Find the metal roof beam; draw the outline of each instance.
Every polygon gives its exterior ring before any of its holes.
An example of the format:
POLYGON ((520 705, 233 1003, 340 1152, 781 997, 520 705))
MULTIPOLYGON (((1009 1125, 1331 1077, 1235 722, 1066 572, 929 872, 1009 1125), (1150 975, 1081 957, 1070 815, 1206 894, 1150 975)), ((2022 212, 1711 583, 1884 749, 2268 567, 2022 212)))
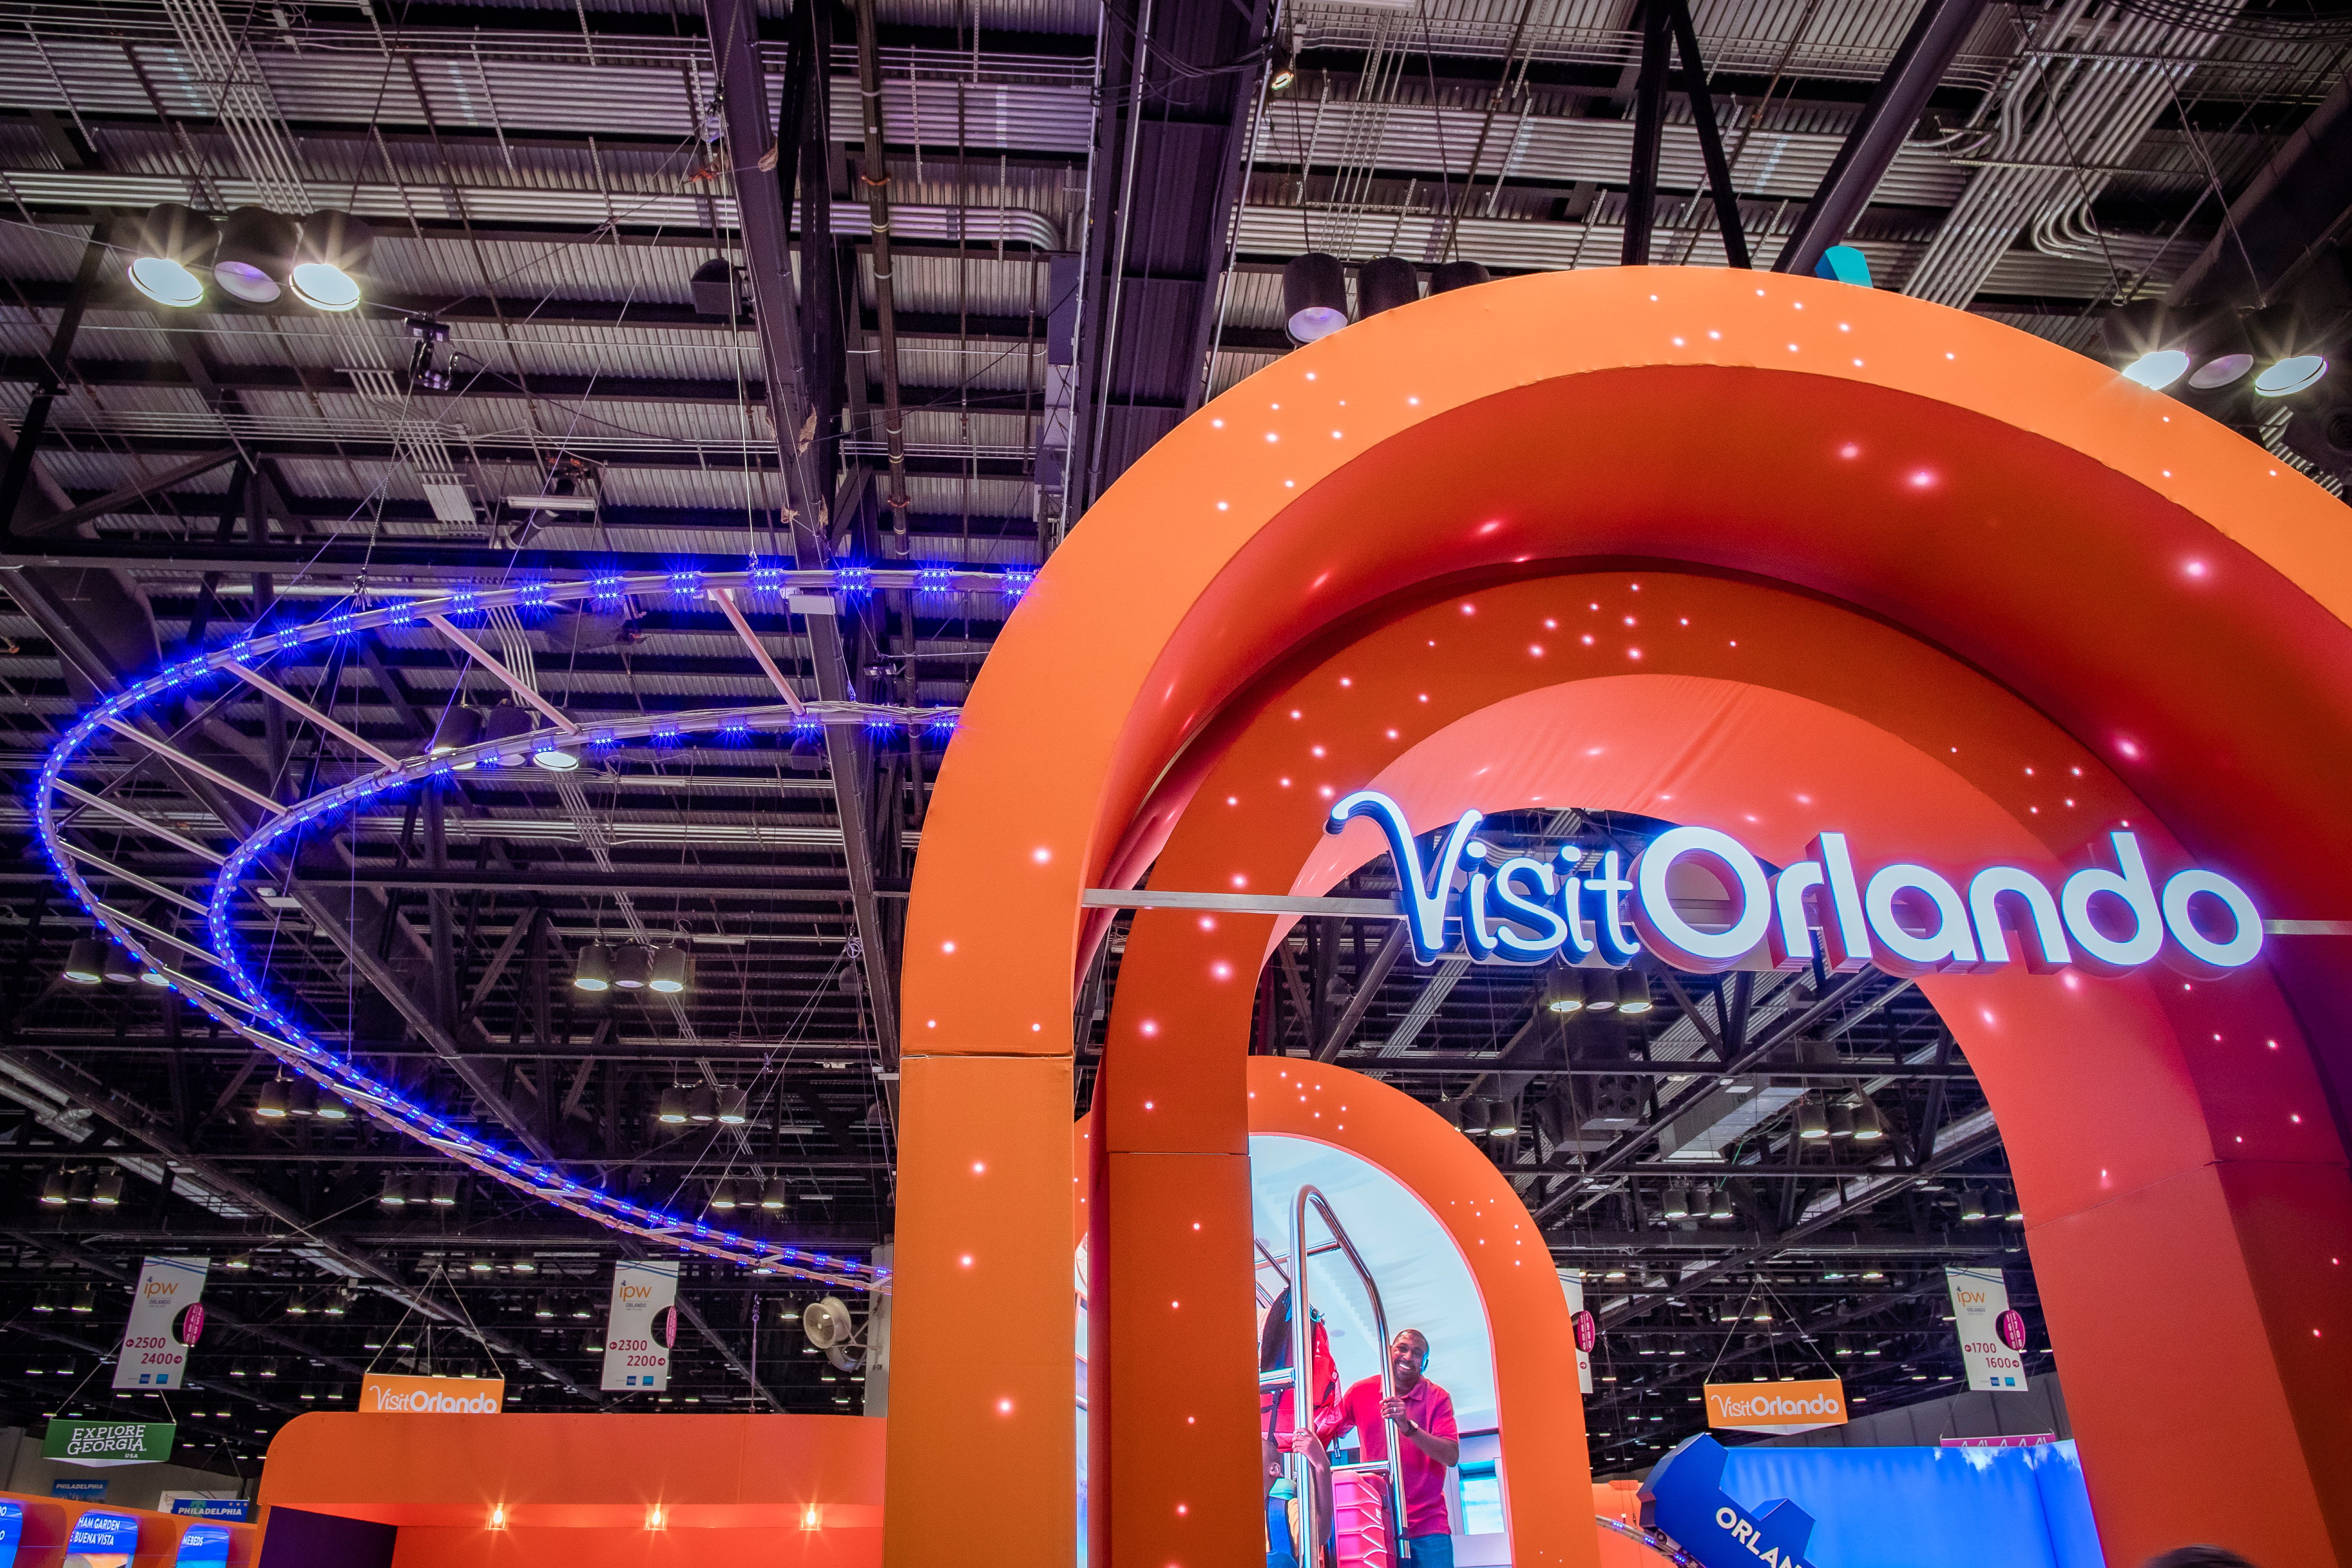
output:
POLYGON ((1774 265, 1773 271, 1810 275, 1828 248, 1843 241, 1863 212, 1974 25, 1985 0, 1927 0, 1885 73, 1871 95, 1774 265))
MULTIPOLYGON (((825 527, 831 489, 818 475, 803 339, 792 269, 782 184, 760 164, 799 169, 798 149, 788 163, 772 135, 754 0, 706 0, 705 12, 721 87, 726 138, 766 375, 766 393, 790 510, 795 563, 805 569, 825 565, 830 552, 825 527)), ((846 726, 827 725, 824 742, 835 795, 864 970, 883 1059, 895 1065, 898 1048, 895 977, 878 901, 867 799, 868 751, 860 735, 846 726)), ((837 613, 806 616, 819 699, 829 702, 857 697, 837 613)))

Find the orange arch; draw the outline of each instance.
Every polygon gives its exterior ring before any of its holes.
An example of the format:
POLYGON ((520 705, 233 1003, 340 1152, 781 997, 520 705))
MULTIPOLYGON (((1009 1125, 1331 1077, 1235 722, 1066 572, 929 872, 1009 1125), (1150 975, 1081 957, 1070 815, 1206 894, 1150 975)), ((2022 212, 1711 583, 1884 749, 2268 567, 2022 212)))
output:
POLYGON ((1451 573, 1507 572, 1548 560, 1641 555, 1750 573, 1857 605, 1986 671, 2106 760, 2200 858, 2226 851, 2278 914, 2322 919, 2351 908, 2346 822, 2331 795, 2352 754, 2352 552, 2328 499, 2235 437, 2061 351, 1960 313, 1825 283, 1701 270, 1632 269, 1517 279, 1391 311, 1277 363, 1190 420, 1137 465, 1047 566, 982 674, 932 804, 908 930, 906 1025, 888 1554, 912 1564, 995 1521, 1003 1562, 1066 1563, 1072 1522, 1038 1483, 1068 1471, 1067 1357, 988 1342, 982 1326, 1004 1312, 1056 1314, 1065 1268, 1070 980, 1081 955, 1080 889, 1149 858, 1181 805, 1164 785, 1201 771, 1185 754, 1267 664, 1392 595, 1451 573), (1013 1152, 973 1174, 982 1147, 1013 1152))
MULTIPOLYGON (((1647 570, 1534 579, 1444 596, 1299 666, 1224 742, 1153 867, 1156 887, 1318 891, 1378 850, 1369 831, 1323 832, 1329 799, 1363 784, 1390 793, 1424 830, 1464 811, 1580 804, 1722 826, 1785 864, 1825 825, 1847 830, 1865 861, 1930 850, 1954 871, 1995 860, 2053 870, 2105 829, 2129 822, 2166 867, 2181 858, 2128 789, 2041 716, 1947 657, 1863 616, 1748 583, 1647 570)), ((2246 1273, 2302 1271, 2228 1203, 2214 1164, 2225 1142, 2294 1200, 2312 1234, 2352 1237, 2352 1195, 2326 1129, 2254 1110, 2323 1102, 2307 1058, 2264 1046, 2294 1023, 2265 975, 2181 991, 2176 979, 1948 978, 1926 984, 1967 1047, 2010 1136, 2089 1469, 2115 1544, 2200 1534, 2201 1510, 2260 1515, 2262 1555, 2305 1555, 2322 1530, 2298 1426, 2340 1445, 2309 1343, 2275 1366, 2262 1350, 2266 1311, 2324 1312, 2312 1324, 2352 1333, 2323 1276, 2255 1289, 2246 1273), (2245 1360, 2230 1373, 2242 1422, 2189 1441, 2147 1425, 2133 1357, 2166 1353, 2182 1301, 2169 1293, 2135 1319, 2098 1272, 2071 1268, 2086 1248, 2138 1247, 2141 1266, 2204 1280, 2196 1316, 2245 1360), (2254 1452, 2273 1497, 2245 1511, 2236 1478, 2254 1452), (2074 1109, 2096 1102, 2116 1113, 2082 1126, 2074 1109)), ((1167 1205, 1172 1172, 1230 1163, 1242 1183, 1240 1088, 1255 976, 1275 919, 1146 911, 1129 930, 1095 1106, 1105 1138, 1096 1180, 1125 1223, 1094 1247, 1111 1285, 1095 1297, 1094 1405, 1091 1519, 1114 1561, 1123 1521, 1146 1535, 1180 1489, 1204 1529, 1203 1489, 1227 1476, 1233 1535, 1254 1519, 1240 1463, 1192 1474, 1164 1464, 1166 1382, 1218 1376, 1193 1358, 1172 1374, 1153 1352, 1151 1302, 1174 1292, 1211 1304, 1189 1258, 1202 1202, 1196 1189, 1167 1205)), ((1554 1410, 1510 1448, 1515 1474, 1546 1477, 1583 1464, 1574 1412, 1554 1410)), ((1511 1496, 1518 1561, 1550 1544, 1570 1551, 1588 1526, 1517 1513, 1540 1489, 1511 1496)), ((1246 1329, 1224 1325, 1237 1367, 1244 1378, 1246 1329)))

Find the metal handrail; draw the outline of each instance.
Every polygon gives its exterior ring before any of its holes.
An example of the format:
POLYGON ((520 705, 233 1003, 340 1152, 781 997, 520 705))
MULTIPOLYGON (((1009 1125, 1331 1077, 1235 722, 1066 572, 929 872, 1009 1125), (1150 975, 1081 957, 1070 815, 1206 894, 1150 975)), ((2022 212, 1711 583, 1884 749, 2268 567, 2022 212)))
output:
MULTIPOLYGON (((1323 1194, 1311 1185, 1302 1185, 1294 1196, 1290 1258, 1304 1260, 1317 1254, 1306 1245, 1307 1212, 1310 1202, 1319 1210, 1337 1245, 1354 1269, 1369 1298, 1379 1349, 1382 1400, 1394 1397, 1393 1374, 1384 1310, 1374 1279, 1323 1194)), ((1307 1270, 1301 1265, 1291 1280, 1295 1431, 1312 1431, 1312 1316, 1308 1299, 1307 1270)), ((1315 1490, 1303 1457, 1294 1450, 1287 1465, 1300 1508, 1303 1568, 1324 1568, 1323 1531, 1318 1522, 1315 1490)), ((1401 1558, 1410 1560, 1411 1551, 1402 1513, 1404 1499, 1399 1442, 1394 1420, 1383 1415, 1391 1518, 1401 1558)))

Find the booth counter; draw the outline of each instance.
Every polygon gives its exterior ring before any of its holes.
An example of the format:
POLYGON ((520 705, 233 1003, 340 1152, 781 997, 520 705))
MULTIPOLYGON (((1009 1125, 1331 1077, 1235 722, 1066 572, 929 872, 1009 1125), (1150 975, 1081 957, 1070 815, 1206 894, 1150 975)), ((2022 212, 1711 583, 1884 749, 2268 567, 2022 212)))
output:
POLYGON ((815 1568, 871 1568, 881 1561, 883 1421, 856 1416, 761 1415, 399 1415, 312 1412, 289 1422, 272 1441, 260 1490, 263 1568, 646 1568, 690 1563, 815 1568))

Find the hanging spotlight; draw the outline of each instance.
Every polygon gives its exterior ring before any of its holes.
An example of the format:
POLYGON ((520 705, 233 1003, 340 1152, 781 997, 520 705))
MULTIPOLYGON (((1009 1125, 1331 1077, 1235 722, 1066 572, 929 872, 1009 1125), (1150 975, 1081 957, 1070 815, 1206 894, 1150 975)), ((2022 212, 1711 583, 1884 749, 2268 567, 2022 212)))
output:
POLYGON ((44 1178, 39 1199, 40 1205, 51 1207, 64 1207, 69 1201, 69 1178, 62 1168, 51 1170, 44 1178))
POLYGON ((611 989, 611 950, 602 943, 594 943, 584 949, 577 962, 572 984, 576 990, 593 993, 603 993, 611 989))
POLYGON ((496 747, 492 753, 499 766, 520 766, 529 759, 530 749, 530 732, 534 727, 534 714, 513 702, 500 702, 490 710, 485 721, 483 739, 496 747))
POLYGON ((1349 324, 1345 268, 1338 257, 1320 252, 1308 252, 1286 262, 1283 274, 1284 316, 1286 330, 1293 341, 1304 345, 1328 336, 1349 324))
POLYGON ((545 1293, 541 1293, 537 1300, 532 1315, 537 1319, 543 1321, 552 1320, 557 1314, 552 1298, 545 1293))
POLYGON ((456 1172, 444 1171, 434 1174, 431 1180, 429 1205, 437 1207, 452 1207, 457 1203, 459 1178, 456 1172))
POLYGON ((225 1266, 227 1270, 236 1271, 249 1271, 253 1266, 251 1254, 240 1253, 229 1258, 225 1266))
POLYGON ((551 773, 566 773, 576 770, 580 765, 580 758, 572 751, 565 749, 564 732, 551 728, 535 734, 530 753, 530 761, 534 767, 551 773))
POLYGON ((1409 259, 1387 255, 1364 263, 1357 269, 1358 319, 1362 320, 1382 311, 1415 302, 1421 298, 1418 270, 1409 259))
POLYGON ((2009 1223, 2022 1223, 2024 1216, 2021 1202, 2015 1193, 2011 1192, 2003 1205, 2003 1219, 2009 1223))
POLYGON ((521 1257, 513 1260, 509 1266, 512 1272, 520 1275, 531 1275, 537 1272, 538 1265, 534 1257, 521 1257))
POLYGON ((629 944, 618 948, 614 954, 610 968, 612 984, 617 989, 630 991, 644 989, 648 985, 651 976, 650 951, 642 945, 629 944))
POLYGON ((221 225, 213 268, 215 282, 233 298, 248 304, 269 304, 279 298, 299 237, 294 221, 261 206, 248 205, 234 209, 221 225))
POLYGON ((583 1296, 574 1296, 570 1310, 570 1316, 576 1320, 586 1321, 592 1319, 593 1315, 587 1299, 583 1296))
POLYGON ((199 305, 203 298, 202 272, 212 265, 219 232, 212 218, 179 204, 163 204, 150 209, 139 219, 132 239, 133 258, 128 268, 128 279, 138 292, 156 303, 175 309, 199 305))
POLYGON ((92 1206, 115 1207, 120 1205, 124 1188, 124 1178, 121 1170, 110 1170, 98 1178, 93 1187, 90 1200, 92 1206))
POLYGON ((1679 1184, 1671 1184, 1664 1188, 1662 1204, 1662 1215, 1668 1220, 1679 1220, 1690 1217, 1691 1208, 1687 1189, 1679 1184))
POLYGON ((1564 1015, 1580 1011, 1586 1005, 1580 973, 1570 968, 1559 967, 1547 971, 1543 979, 1541 1005, 1546 1011, 1564 1015))
POLYGON ((460 704, 447 709, 442 716, 430 743, 429 752, 432 756, 443 756, 471 746, 481 739, 482 717, 478 710, 460 704))
POLYGON ((1865 1096, 1862 1099, 1853 1114, 1853 1138, 1858 1142, 1870 1142, 1884 1140, 1885 1130, 1884 1120, 1874 1103, 1865 1096))
POLYGON ((1598 1013, 1613 1011, 1619 1006, 1621 994, 1620 978, 1616 971, 1610 969, 1582 970, 1585 990, 1585 1007, 1588 1012, 1598 1013))
POLYGON ((2323 344, 2306 323, 2305 312, 2294 301, 2283 301, 2255 311, 2244 319, 2245 336, 2260 367, 2252 384, 2255 395, 2265 397, 2285 397, 2307 390, 2326 375, 2330 363, 2323 344))
POLYGON ((1282 66, 1276 70, 1268 79, 1268 89, 1273 92, 1281 92, 1295 85, 1297 78, 1297 57, 1295 49, 1286 58, 1282 66))
POLYGON ((31 1306, 31 1311, 42 1314, 54 1314, 58 1309, 58 1298, 54 1292, 47 1290, 42 1290, 35 1297, 31 1306))
POLYGON ((99 938, 79 938, 71 942, 61 976, 66 982, 80 985, 97 985, 105 978, 106 943, 99 938))
POLYGON ((301 220, 300 237, 289 282, 297 299, 315 309, 333 312, 348 311, 361 303, 362 292, 359 278, 365 274, 374 238, 370 224, 339 209, 322 209, 301 220))
POLYGON ((1436 265, 1430 273, 1429 291, 1432 296, 1490 281, 1491 275, 1486 268, 1476 262, 1458 259, 1436 265))
POLYGON ((1986 1204, 1981 1191, 1975 1189, 1965 1189, 1960 1201, 1960 1217, 1963 1222, 1977 1222, 1984 1220, 1987 1216, 1986 1204))
POLYGON ((151 959, 142 959, 136 964, 138 983, 154 988, 164 988, 172 984, 171 977, 151 959))
POLYGON ((287 1093, 287 1109, 289 1115, 303 1118, 315 1118, 318 1110, 318 1094, 315 1083, 307 1078, 297 1078, 289 1084, 287 1093))
POLYGON ((1641 1015, 1653 1010, 1654 1005, 1646 974, 1629 969, 1618 976, 1618 997, 1616 1010, 1622 1016, 1641 1015))
POLYGON ((674 944, 667 944, 652 951, 648 963, 648 988, 658 993, 672 994, 685 992, 688 982, 688 963, 686 952, 674 944))
POLYGON ((1733 1201, 1727 1185, 1717 1185, 1707 1206, 1707 1217, 1717 1220, 1728 1220, 1736 1217, 1733 1201))
POLYGON ((1849 1106, 1840 1100, 1832 1102, 1827 1109, 1829 1134, 1832 1139, 1850 1139, 1854 1136, 1855 1129, 1853 1113, 1849 1106))
POLYGON ((140 978, 141 965, 127 951, 116 946, 109 945, 102 965, 103 977, 108 983, 124 984, 135 983, 140 978))
POLYGON ((2134 301, 2110 311, 2101 321, 2099 332, 2103 351, 2125 379, 2155 391, 2168 388, 2186 375, 2194 363, 2183 332, 2177 328, 2164 301, 2149 300, 2134 301))
POLYGON ((1504 1139, 1515 1137, 1519 1130, 1518 1108, 1516 1101, 1506 1099, 1496 1099, 1486 1101, 1487 1116, 1487 1132, 1492 1138, 1504 1139))
POLYGON ((740 1126, 749 1122, 747 1093, 741 1088, 730 1088, 719 1095, 716 1119, 721 1125, 740 1126))
POLYGON ((488 1274, 495 1271, 495 1266, 492 1260, 486 1257, 478 1255, 471 1258, 468 1262, 468 1272, 478 1274, 488 1274))
POLYGON ((93 1288, 84 1284, 73 1296, 68 1310, 75 1314, 89 1315, 95 1311, 95 1295, 93 1288))
POLYGON ((1829 1137, 1829 1123, 1817 1097, 1807 1093, 1799 1102, 1797 1122, 1799 1137, 1806 1141, 1817 1141, 1829 1137))
POLYGON ((352 1110, 347 1102, 330 1092, 318 1095, 314 1114, 320 1121, 340 1122, 349 1121, 352 1110))
POLYGON ((289 1298, 285 1310, 289 1316, 307 1316, 310 1310, 310 1305, 306 1299, 298 1294, 289 1298))
POLYGON ((264 1085, 259 1092, 255 1111, 257 1118, 268 1121, 281 1121, 287 1118, 289 1110, 287 1086, 282 1079, 273 1079, 264 1085))
POLYGON ((763 1188, 760 1200, 760 1208, 772 1213, 781 1211, 787 1207, 789 1203, 789 1192, 785 1181, 780 1177, 770 1178, 763 1188))
POLYGON ((657 1101, 656 1121, 664 1124, 683 1125, 689 1120, 686 1095, 679 1088, 672 1087, 662 1089, 657 1101))
POLYGON ((736 1192, 732 1182, 722 1180, 714 1185, 709 1206, 713 1209, 724 1212, 731 1212, 739 1205, 736 1192))
POLYGON ((707 1084, 694 1087, 686 1097, 688 1120, 694 1123, 707 1124, 716 1121, 718 1112, 716 1092, 707 1084))
POLYGON ((2210 393, 2237 384, 2255 367, 2254 344, 2242 316, 2232 310, 2219 313, 2200 328, 2195 344, 2188 345, 2198 363, 2186 378, 2187 389, 2210 393))

